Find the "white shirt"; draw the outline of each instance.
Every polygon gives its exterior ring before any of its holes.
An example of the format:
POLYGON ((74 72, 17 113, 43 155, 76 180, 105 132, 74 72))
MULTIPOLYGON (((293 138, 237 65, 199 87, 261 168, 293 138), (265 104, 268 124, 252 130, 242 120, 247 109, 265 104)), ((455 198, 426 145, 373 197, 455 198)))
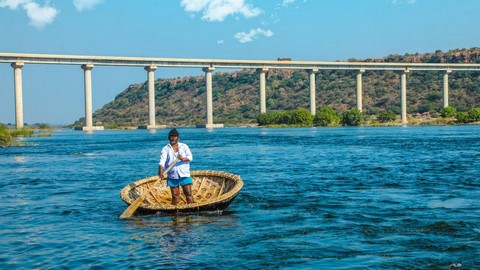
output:
POLYGON ((186 144, 178 142, 178 153, 175 152, 170 144, 168 144, 162 149, 160 157, 159 165, 163 166, 164 171, 168 168, 170 164, 174 162, 179 153, 183 157, 187 157, 190 161, 186 162, 182 161, 178 161, 172 168, 168 173, 168 178, 173 179, 178 179, 181 177, 190 177, 190 163, 193 159, 193 156, 189 148, 186 144))

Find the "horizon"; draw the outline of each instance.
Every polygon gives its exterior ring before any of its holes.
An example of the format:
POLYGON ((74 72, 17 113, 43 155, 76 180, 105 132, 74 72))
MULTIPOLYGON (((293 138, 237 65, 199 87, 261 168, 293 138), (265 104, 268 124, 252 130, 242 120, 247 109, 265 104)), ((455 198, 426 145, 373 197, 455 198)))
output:
MULTIPOLYGON (((20 0, 0 0, 0 34, 4 38, 0 47, 0 52, 83 55, 101 55, 172 58, 275 60, 279 58, 290 58, 296 61, 346 61, 350 59, 380 58, 393 54, 421 54, 458 49, 479 47, 480 31, 477 27, 476 10, 480 9, 480 2, 473 0, 458 1, 450 0, 404 0, 330 1, 284 0, 259 2, 238 0, 219 1, 211 0, 201 2, 192 0, 153 2, 90 0, 60 1, 20 0), (120 23, 119 16, 124 18, 120 23)), ((23 69, 23 88, 24 122, 28 124, 45 123, 56 125, 68 125, 85 116, 84 105, 83 71, 79 66, 27 65, 23 69)), ((110 102, 130 85, 144 83, 148 77, 142 67, 114 67, 96 66, 92 71, 93 111, 97 110, 110 102)), ((0 123, 15 123, 13 71, 9 64, 0 64, 0 123)), ((191 76, 203 76, 201 69, 159 67, 155 72, 155 80, 191 76)))

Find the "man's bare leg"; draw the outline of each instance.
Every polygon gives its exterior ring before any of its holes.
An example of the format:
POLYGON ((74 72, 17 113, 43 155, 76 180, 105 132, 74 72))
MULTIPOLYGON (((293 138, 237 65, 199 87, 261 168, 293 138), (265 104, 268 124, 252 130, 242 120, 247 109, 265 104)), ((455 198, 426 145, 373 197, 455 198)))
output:
POLYGON ((179 187, 171 187, 172 201, 172 205, 177 205, 180 199, 180 191, 179 187))
POLYGON ((184 193, 186 197, 187 203, 195 203, 195 200, 194 200, 191 188, 193 186, 190 184, 188 185, 186 185, 182 187, 184 193))

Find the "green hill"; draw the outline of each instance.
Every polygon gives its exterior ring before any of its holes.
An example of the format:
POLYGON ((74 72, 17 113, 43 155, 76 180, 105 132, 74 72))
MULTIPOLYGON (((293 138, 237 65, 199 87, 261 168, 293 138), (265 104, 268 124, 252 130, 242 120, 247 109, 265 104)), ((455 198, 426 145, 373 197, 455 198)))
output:
MULTIPOLYGON (((254 124, 259 110, 259 74, 252 70, 230 72, 216 72, 213 76, 213 105, 214 123, 222 123, 228 125, 254 124)), ((189 126, 206 122, 206 95, 205 80, 202 75, 171 79, 160 79, 155 81, 156 115, 157 124, 189 126)), ((267 111, 276 110, 292 110, 300 108, 309 108, 309 78, 306 71, 272 69, 268 71, 266 83, 267 111)), ((94 122, 103 125, 120 125, 133 126, 148 124, 148 84, 144 83, 131 85, 107 104, 93 114, 94 122)), ((316 73, 316 108, 331 106, 341 113, 356 107, 356 71, 335 70, 316 73)), ((400 114, 400 99, 399 95, 400 73, 393 71, 366 71, 363 75, 363 108, 365 113, 373 115, 386 108, 400 114)), ((442 108, 442 72, 434 71, 412 71, 407 76, 407 110, 409 114, 429 112, 434 115, 442 108)), ((480 72, 452 72, 449 77, 449 105, 456 108, 459 112, 480 106, 480 72)), ((480 63, 480 48, 473 48, 421 54, 390 55, 383 58, 361 60, 351 58, 347 61, 384 62, 463 63, 480 63)), ((85 125, 83 117, 73 125, 85 125)))

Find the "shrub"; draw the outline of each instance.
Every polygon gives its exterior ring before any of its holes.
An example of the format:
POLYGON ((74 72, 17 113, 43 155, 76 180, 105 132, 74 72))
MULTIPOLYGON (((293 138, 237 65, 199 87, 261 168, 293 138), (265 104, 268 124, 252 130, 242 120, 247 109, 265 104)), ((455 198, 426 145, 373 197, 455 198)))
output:
POLYGON ((393 111, 389 110, 384 110, 379 113, 378 118, 377 118, 379 122, 384 123, 391 122, 396 120, 396 115, 393 111))
POLYGON ((269 112, 263 113, 258 115, 257 118, 257 123, 261 126, 272 124, 273 124, 279 121, 279 113, 277 112, 271 111, 269 112))
POLYGON ((38 128, 38 129, 43 130, 48 130, 52 129, 51 126, 45 123, 39 123, 37 124, 38 128))
POLYGON ((277 119, 274 123, 271 124, 284 124, 289 125, 294 123, 293 118, 293 113, 288 111, 280 111, 276 113, 278 114, 277 119))
POLYGON ((471 109, 470 109, 468 113, 469 114, 469 118, 473 121, 472 122, 480 121, 480 108, 473 108, 471 109))
POLYGON ((16 137, 31 137, 33 135, 34 131, 32 128, 28 127, 24 127, 24 128, 12 130, 10 132, 11 136, 15 138, 16 137))
POLYGON ((480 121, 480 108, 473 108, 466 112, 461 112, 456 114, 456 116, 457 122, 462 123, 466 123, 480 121))
POLYGON ((6 145, 11 143, 12 141, 12 137, 8 129, 4 124, 0 124, 0 145, 6 145))
POLYGON ((292 116, 292 124, 304 126, 313 126, 313 121, 314 117, 310 112, 309 110, 303 108, 301 109, 300 109, 293 111, 292 116))
POLYGON ((324 107, 319 110, 318 111, 315 116, 313 121, 315 126, 336 126, 340 124, 341 118, 337 113, 332 107, 324 107))
POLYGON ((362 112, 356 108, 355 108, 342 114, 342 124, 348 126, 358 126, 364 123, 364 117, 362 112))
POLYGON ((294 125, 309 126, 313 126, 313 116, 308 110, 304 109, 299 109, 294 111, 273 111, 261 114, 257 116, 257 122, 260 126, 271 125, 294 125))
POLYGON ((466 112, 460 112, 459 114, 458 112, 456 116, 457 122, 462 123, 466 123, 470 122, 468 113, 466 112))
POLYGON ((457 113, 456 110, 456 108, 449 106, 446 107, 440 110, 440 113, 442 117, 455 117, 457 113))

